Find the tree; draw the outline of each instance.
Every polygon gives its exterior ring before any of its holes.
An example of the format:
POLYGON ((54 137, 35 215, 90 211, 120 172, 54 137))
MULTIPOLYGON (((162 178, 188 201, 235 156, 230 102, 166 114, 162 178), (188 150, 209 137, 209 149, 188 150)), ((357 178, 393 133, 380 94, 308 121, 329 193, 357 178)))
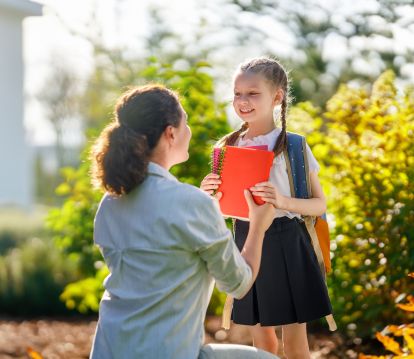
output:
MULTIPOLYGON (((392 69, 401 78, 407 79, 410 75, 403 70, 405 65, 414 62, 414 54, 409 45, 405 45, 399 39, 402 33, 408 37, 413 35, 412 5, 402 0, 391 1, 379 0, 353 7, 346 3, 328 3, 304 0, 293 2, 289 1, 259 0, 248 1, 228 0, 238 8, 238 14, 249 14, 252 25, 247 27, 240 38, 243 44, 248 44, 254 36, 262 37, 262 42, 272 45, 262 48, 267 54, 277 56, 292 69, 293 93, 297 101, 309 100, 318 105, 323 104, 336 90, 339 84, 358 79, 364 82, 372 82, 384 69, 392 69), (277 33, 270 35, 263 26, 255 26, 270 17, 277 23, 283 25, 284 31, 291 35, 293 44, 291 54, 287 56, 280 54, 280 41, 283 48, 284 43, 277 33), (339 59, 335 54, 338 50, 343 54, 339 59)), ((235 15, 232 21, 226 23, 236 27, 236 19, 240 17, 235 15)))
POLYGON ((60 58, 55 55, 51 72, 48 74, 43 86, 36 96, 37 100, 41 102, 47 118, 52 125, 55 135, 55 148, 58 168, 62 167, 66 164, 65 153, 65 145, 63 141, 65 133, 65 129, 71 121, 75 120, 78 113, 79 96, 80 92, 79 83, 75 74, 60 58))
POLYGON ((404 35, 408 38, 413 35, 412 6, 405 1, 387 1, 377 0, 352 6, 347 3, 342 3, 302 0, 293 2, 286 0, 234 0, 203 2, 198 0, 200 12, 194 12, 191 18, 193 25, 190 32, 183 33, 171 26, 165 9, 151 9, 153 21, 156 25, 148 37, 147 48, 158 56, 174 61, 178 59, 205 58, 213 64, 217 76, 223 78, 234 65, 234 58, 258 56, 262 54, 277 57, 291 70, 292 91, 295 102, 310 100, 313 104, 321 105, 328 100, 337 89, 339 84, 357 80, 361 82, 373 82, 385 68, 394 70, 399 77, 406 80, 410 78, 406 65, 414 62, 413 48, 401 39, 404 35))
MULTIPOLYGON (((49 227, 54 231, 56 242, 64 252, 75 260, 79 271, 85 279, 67 286, 62 296, 68 306, 84 312, 98 309, 98 304, 103 290, 102 281, 108 270, 103 265, 101 255, 93 244, 93 219, 102 193, 91 188, 89 173, 90 167, 90 162, 88 158, 89 148, 87 147, 84 152, 82 163, 79 168, 67 168, 63 170, 64 182, 58 187, 57 192, 66 197, 65 201, 62 206, 51 211, 48 220, 49 227)), ((213 80, 205 71, 209 64, 201 63, 186 70, 175 70, 168 64, 161 64, 152 57, 148 63, 135 77, 135 84, 151 82, 163 83, 167 86, 176 90, 180 93, 182 104, 188 115, 189 123, 192 129, 193 135, 190 147, 190 159, 184 164, 176 166, 171 170, 179 179, 190 184, 199 185, 201 180, 210 170, 210 155, 212 145, 216 139, 229 131, 224 110, 224 104, 214 102, 213 80)), ((90 136, 91 140, 110 119, 101 117, 107 108, 107 103, 88 90, 83 98, 89 99, 91 121, 95 127, 90 136), (99 114, 93 118, 91 114, 99 114)), ((114 92, 121 92, 123 83, 116 86, 117 76, 104 77, 102 69, 98 68, 90 81, 102 81, 103 88, 111 88, 114 92)))

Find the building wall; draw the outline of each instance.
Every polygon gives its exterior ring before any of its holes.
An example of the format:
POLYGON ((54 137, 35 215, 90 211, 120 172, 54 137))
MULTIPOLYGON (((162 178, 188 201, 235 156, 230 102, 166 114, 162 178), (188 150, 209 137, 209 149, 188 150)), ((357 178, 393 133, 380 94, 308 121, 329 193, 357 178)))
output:
POLYGON ((24 115, 24 96, 23 89, 24 69, 22 49, 22 22, 25 16, 41 14, 41 5, 21 0, 0 0, 0 7, 0 206, 11 204, 19 205, 25 207, 30 207, 33 201, 33 168, 30 148, 27 143, 23 121, 24 115))
POLYGON ((30 152, 25 140, 25 133, 23 123, 23 71, 22 48, 22 24, 23 16, 3 9, 0 13, 0 130, 0 205, 12 203, 29 207, 32 201, 32 172, 30 164, 30 152))

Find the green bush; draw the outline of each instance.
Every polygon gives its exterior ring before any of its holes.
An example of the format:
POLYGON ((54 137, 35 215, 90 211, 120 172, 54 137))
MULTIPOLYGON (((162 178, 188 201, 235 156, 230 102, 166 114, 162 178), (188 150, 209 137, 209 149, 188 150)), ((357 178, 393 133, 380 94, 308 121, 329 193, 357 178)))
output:
POLYGON ((43 236, 46 232, 43 225, 45 216, 47 212, 44 208, 37 208, 28 214, 26 212, 17 208, 4 208, 0 210, 0 256, 6 255, 8 251, 19 246, 30 236, 43 236))
POLYGON ((333 216, 331 221, 333 238, 331 244, 333 273, 328 277, 330 292, 336 317, 341 329, 352 335, 366 336, 375 333, 387 323, 405 319, 402 313, 394 311, 395 302, 402 293, 413 292, 414 286, 407 276, 414 262, 414 90, 410 87, 398 91, 395 82, 395 75, 388 70, 373 84, 372 88, 362 87, 341 86, 337 93, 327 102, 326 109, 318 109, 309 104, 300 104, 292 114, 294 118, 311 124, 307 138, 316 157, 322 165, 321 179, 328 196, 328 210, 333 216))
MULTIPOLYGON (((377 340, 381 342, 385 350, 393 353, 394 355, 389 354, 385 356, 381 355, 380 356, 374 355, 359 354, 358 359, 387 359, 414 358, 414 323, 406 323, 408 324, 394 325, 387 325, 381 332, 377 332, 376 335, 377 340)), ((406 303, 397 304, 398 308, 408 313, 414 312, 414 298, 412 294, 405 294, 401 296, 406 298, 406 303)), ((414 278, 414 273, 410 273, 408 277, 414 278)))
POLYGON ((15 248, 22 239, 19 235, 17 235, 12 231, 8 229, 0 231, 0 256, 7 254, 12 248, 15 248))
POLYGON ((207 313, 211 315, 222 315, 223 312, 223 308, 226 297, 226 293, 222 292, 220 292, 215 286, 208 308, 207 313))
POLYGON ((44 219, 47 212, 47 208, 37 207, 28 212, 17 209, 9 208, 0 210, 0 313, 4 315, 17 315, 21 316, 34 315, 68 314, 69 312, 59 298, 66 284, 77 279, 78 275, 73 263, 57 249, 44 225, 44 219))
POLYGON ((38 238, 32 238, 25 241, 23 244, 8 251, 6 255, 0 257, 0 313, 10 315, 51 315, 69 313, 59 298, 62 291, 66 284, 72 281, 76 278, 73 266, 66 259, 61 256, 59 252, 54 246, 51 240, 42 240, 38 238))

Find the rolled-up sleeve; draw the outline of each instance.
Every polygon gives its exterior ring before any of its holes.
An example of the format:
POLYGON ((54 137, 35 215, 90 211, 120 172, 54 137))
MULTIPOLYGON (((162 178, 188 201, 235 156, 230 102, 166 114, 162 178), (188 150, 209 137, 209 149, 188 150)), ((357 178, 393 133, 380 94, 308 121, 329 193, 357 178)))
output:
POLYGON ((236 298, 242 298, 250 288, 251 280, 252 282, 252 274, 250 266, 244 260, 234 243, 230 233, 226 238, 218 238, 210 245, 199 249, 198 252, 207 265, 209 273, 215 278, 217 286, 220 290, 229 294, 236 298))
POLYGON ((208 271, 216 281, 216 284, 219 289, 231 295, 236 298, 240 298, 244 296, 250 288, 252 277, 252 272, 250 267, 241 255, 233 240, 231 232, 227 227, 219 209, 218 202, 200 191, 200 193, 192 193, 191 198, 191 209, 187 209, 188 214, 183 228, 187 242, 191 244, 192 249, 197 253, 206 264, 208 271))

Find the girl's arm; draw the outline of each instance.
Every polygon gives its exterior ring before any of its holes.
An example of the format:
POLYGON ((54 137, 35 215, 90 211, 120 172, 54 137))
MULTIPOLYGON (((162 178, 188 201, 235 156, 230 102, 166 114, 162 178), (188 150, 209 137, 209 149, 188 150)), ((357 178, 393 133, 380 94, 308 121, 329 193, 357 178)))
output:
POLYGON ((268 182, 259 183, 252 187, 251 190, 253 195, 262 197, 264 201, 272 204, 276 208, 305 215, 318 216, 326 212, 326 201, 318 176, 317 172, 313 171, 310 174, 311 189, 314 198, 308 199, 291 198, 282 195, 276 187, 272 183, 268 182))

